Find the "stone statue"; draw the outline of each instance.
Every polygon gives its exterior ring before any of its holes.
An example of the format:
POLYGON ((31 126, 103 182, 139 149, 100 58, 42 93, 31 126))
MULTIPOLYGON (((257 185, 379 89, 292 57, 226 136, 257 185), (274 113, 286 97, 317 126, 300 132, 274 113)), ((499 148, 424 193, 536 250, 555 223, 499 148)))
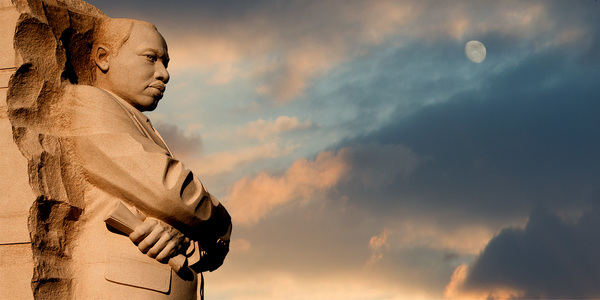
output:
POLYGON ((167 44, 154 25, 138 20, 108 18, 86 3, 74 0, 61 2, 56 6, 32 0, 21 6, 22 14, 16 27, 15 48, 22 62, 11 79, 7 99, 8 115, 13 127, 13 137, 22 153, 28 159, 30 183, 36 196, 30 211, 29 222, 34 267, 32 287, 36 299, 194 299, 202 294, 202 281, 197 274, 206 271, 212 271, 221 266, 228 252, 232 221, 224 207, 210 194, 199 180, 176 159, 143 112, 155 109, 163 95, 169 76, 167 69, 169 60, 167 44))

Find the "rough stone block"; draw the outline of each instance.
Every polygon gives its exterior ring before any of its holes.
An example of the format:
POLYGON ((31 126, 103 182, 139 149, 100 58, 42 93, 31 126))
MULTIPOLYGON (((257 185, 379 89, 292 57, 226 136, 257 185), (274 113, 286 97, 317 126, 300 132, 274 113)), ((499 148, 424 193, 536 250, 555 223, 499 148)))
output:
POLYGON ((12 128, 7 117, 6 109, 6 89, 0 89, 0 141, 2 141, 2 155, 0 155, 0 170, 2 170, 2 174, 0 178, 0 208, 0 228, 2 228, 2 233, 0 233, 0 244, 21 243, 29 242, 29 233, 27 227, 27 220, 29 208, 35 197, 28 183, 27 161, 20 152, 17 147, 12 138, 12 128))
POLYGON ((0 299, 23 299, 25 300, 34 299, 30 284, 33 273, 33 258, 30 243, 24 244, 0 245, 0 269, 0 299))
POLYGON ((0 69, 11 68, 15 67, 15 57, 13 45, 13 40, 15 28, 15 25, 19 17, 19 15, 15 8, 10 1, 4 0, 0 0, 0 54, 0 69))
MULTIPOLYGON (((0 69, 0 88, 7 88, 9 83, 10 77, 14 72, 15 70, 12 68, 8 69, 0 69)), ((6 97, 7 96, 3 97, 5 104, 6 97)))
POLYGON ((10 0, 0 0, 0 9, 4 8, 13 7, 12 1, 10 0))
POLYGON ((7 96, 7 89, 5 88, 0 88, 0 119, 6 119, 7 117, 7 106, 6 102, 7 96))

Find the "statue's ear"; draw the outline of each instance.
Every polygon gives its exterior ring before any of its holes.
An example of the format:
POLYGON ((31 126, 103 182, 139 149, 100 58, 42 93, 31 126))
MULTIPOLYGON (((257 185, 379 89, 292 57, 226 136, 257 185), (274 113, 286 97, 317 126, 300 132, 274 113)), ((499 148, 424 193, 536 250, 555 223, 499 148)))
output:
POLYGON ((97 45, 93 50, 93 59, 97 67, 103 72, 107 72, 109 68, 110 51, 106 46, 102 45, 97 45))

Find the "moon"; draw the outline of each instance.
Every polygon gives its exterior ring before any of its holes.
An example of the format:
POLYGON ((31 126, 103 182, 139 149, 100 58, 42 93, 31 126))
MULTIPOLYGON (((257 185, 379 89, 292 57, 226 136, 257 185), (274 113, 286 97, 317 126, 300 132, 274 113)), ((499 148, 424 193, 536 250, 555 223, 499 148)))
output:
POLYGON ((465 46, 465 54, 468 59, 475 63, 481 63, 486 57, 486 48, 481 42, 474 40, 467 42, 465 46))

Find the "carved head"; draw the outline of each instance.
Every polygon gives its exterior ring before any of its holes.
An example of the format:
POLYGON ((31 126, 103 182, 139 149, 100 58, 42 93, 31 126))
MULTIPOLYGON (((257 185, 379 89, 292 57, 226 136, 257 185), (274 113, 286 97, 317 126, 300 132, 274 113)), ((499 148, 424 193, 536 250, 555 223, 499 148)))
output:
POLYGON ((122 98, 140 111, 150 111, 155 109, 165 90, 165 86, 169 79, 169 74, 166 69, 168 65, 169 59, 166 42, 154 25, 142 21, 127 19, 117 19, 105 18, 95 30, 92 52, 92 59, 94 63, 94 81, 93 85, 111 92, 122 98))

